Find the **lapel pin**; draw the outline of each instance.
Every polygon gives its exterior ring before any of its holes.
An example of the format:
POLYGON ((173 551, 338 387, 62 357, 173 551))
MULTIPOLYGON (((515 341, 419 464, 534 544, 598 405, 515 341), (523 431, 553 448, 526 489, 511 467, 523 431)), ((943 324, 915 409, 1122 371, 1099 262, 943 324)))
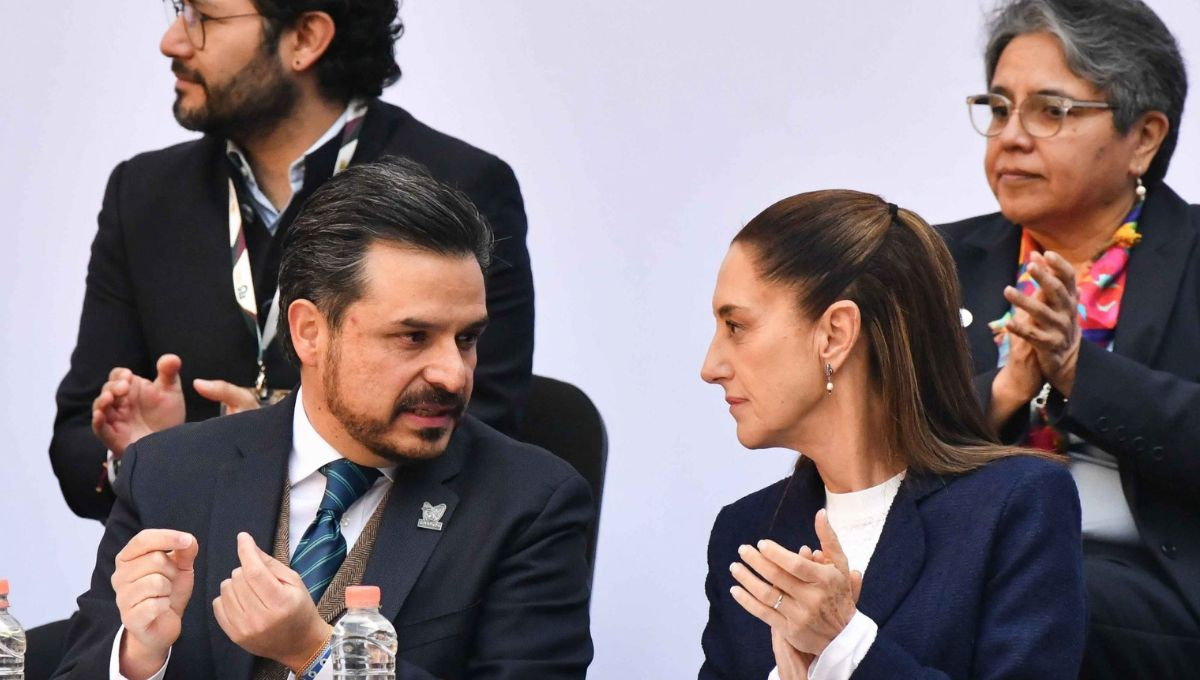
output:
POLYGON ((973 315, 968 309, 964 308, 960 308, 960 318, 962 327, 965 328, 969 327, 973 321, 973 315))
POLYGON ((443 523, 440 521, 446 511, 447 507, 445 503, 434 506, 426 500, 421 508, 422 517, 417 523, 418 528, 439 531, 443 531, 443 523))

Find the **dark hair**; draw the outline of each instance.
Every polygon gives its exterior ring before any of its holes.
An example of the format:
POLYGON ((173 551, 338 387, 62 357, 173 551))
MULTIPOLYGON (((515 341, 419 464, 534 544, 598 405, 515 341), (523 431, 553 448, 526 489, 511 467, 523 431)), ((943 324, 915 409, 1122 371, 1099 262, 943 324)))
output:
POLYGON ((398 18, 398 0, 253 0, 265 23, 266 46, 274 48, 284 30, 291 27, 301 15, 310 12, 326 12, 333 19, 336 29, 333 40, 315 67, 321 91, 328 98, 344 102, 356 97, 369 98, 379 96, 383 89, 400 79, 401 71, 395 59, 394 44, 404 31, 403 22, 398 18))
POLYGON ((293 301, 304 298, 318 306, 332 328, 337 329, 347 307, 362 295, 365 256, 369 247, 376 242, 398 244, 448 256, 474 256, 485 272, 492 256, 492 233, 481 214, 464 194, 433 179, 422 166, 405 159, 388 157, 380 161, 355 165, 321 185, 306 202, 287 232, 279 275, 280 311, 278 334, 288 355, 296 361, 286 311, 293 301))
POLYGON ((861 313, 862 337, 868 351, 870 379, 882 397, 882 409, 893 416, 883 437, 891 452, 902 456, 910 469, 939 474, 965 473, 998 458, 1029 452, 997 443, 975 397, 966 339, 959 322, 960 294, 954 262, 938 234, 917 214, 900 208, 894 218, 887 203, 875 195, 845 190, 829 190, 800 194, 777 202, 758 215, 739 232, 733 241, 747 247, 759 275, 768 281, 795 287, 799 311, 807 318, 818 318, 834 301, 855 301, 861 313))
POLYGON ((1001 4, 989 22, 985 62, 987 81, 990 85, 1002 52, 1015 36, 1046 31, 1059 39, 1070 71, 1096 86, 1113 107, 1114 127, 1122 134, 1126 134, 1139 117, 1150 111, 1161 111, 1169 120, 1169 131, 1142 179, 1149 186, 1154 186, 1164 178, 1177 143, 1187 91, 1186 69, 1175 38, 1154 11, 1139 0, 1010 0, 1001 4))

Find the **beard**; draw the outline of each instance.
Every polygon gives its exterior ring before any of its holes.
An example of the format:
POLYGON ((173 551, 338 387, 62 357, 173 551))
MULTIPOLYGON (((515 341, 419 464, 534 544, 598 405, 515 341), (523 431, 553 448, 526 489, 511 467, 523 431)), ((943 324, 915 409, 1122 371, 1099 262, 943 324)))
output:
POLYGON ((417 447, 401 448, 389 443, 388 436, 392 425, 403 413, 432 405, 450 408, 451 423, 457 423, 465 411, 466 402, 462 395, 428 385, 412 388, 402 393, 392 406, 389 417, 385 419, 379 419, 354 411, 347 403, 340 389, 338 377, 339 373, 340 356, 335 344, 329 355, 329 359, 322 376, 323 386, 330 412, 352 438, 377 455, 398 464, 439 457, 446 449, 436 445, 448 432, 453 430, 453 424, 446 428, 423 428, 416 431, 417 437, 426 445, 417 447))
POLYGON ((255 137, 271 129, 293 112, 300 94, 295 82, 288 77, 269 44, 264 44, 263 49, 245 66, 225 83, 210 86, 202 74, 188 69, 178 60, 172 60, 172 70, 178 77, 199 84, 205 92, 205 100, 202 106, 186 110, 182 104, 182 95, 178 95, 173 106, 173 113, 178 123, 184 128, 237 141, 255 137))

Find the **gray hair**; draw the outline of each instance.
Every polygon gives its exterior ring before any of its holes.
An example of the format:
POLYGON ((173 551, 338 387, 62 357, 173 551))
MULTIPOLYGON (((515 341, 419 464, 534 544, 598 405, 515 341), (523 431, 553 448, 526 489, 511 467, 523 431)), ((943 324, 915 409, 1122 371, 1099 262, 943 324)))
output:
POLYGON ((1113 123, 1118 132, 1124 135, 1142 115, 1151 111, 1164 112, 1169 122, 1169 131, 1143 179, 1147 185, 1159 184, 1165 175, 1177 142, 1187 89, 1186 69, 1176 40, 1157 15, 1140 0, 1006 0, 1000 4, 989 22, 985 61, 987 83, 991 84, 999 58, 1011 40, 1023 34, 1047 32, 1059 39, 1071 72, 1095 85, 1113 107, 1113 123))
MULTIPOLYGON (((364 261, 369 247, 376 242, 399 244, 440 255, 474 257, 485 273, 490 262, 494 237, 483 216, 463 193, 434 179, 423 166, 406 159, 387 157, 380 161, 355 165, 321 185, 305 203, 287 233, 279 274, 280 310, 285 310, 297 299, 308 299, 322 311, 331 327, 337 329, 347 307, 362 296, 364 282, 364 261)), ((296 360, 286 313, 280 313, 278 335, 289 358, 296 360)))

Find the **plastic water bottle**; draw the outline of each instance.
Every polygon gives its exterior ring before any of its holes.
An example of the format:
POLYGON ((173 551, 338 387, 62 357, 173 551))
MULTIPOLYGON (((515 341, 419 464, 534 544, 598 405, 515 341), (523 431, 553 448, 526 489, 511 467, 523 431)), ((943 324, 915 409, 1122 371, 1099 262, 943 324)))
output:
POLYGON ((334 627, 331 641, 333 676, 336 680, 394 680, 396 676, 397 635, 393 624, 379 613, 380 589, 376 586, 350 586, 345 589, 345 601, 347 610, 334 627))
POLYGON ((8 611, 8 601, 9 585, 7 579, 0 579, 0 680, 24 680, 24 660, 26 648, 26 638, 25 633, 20 624, 8 611))

